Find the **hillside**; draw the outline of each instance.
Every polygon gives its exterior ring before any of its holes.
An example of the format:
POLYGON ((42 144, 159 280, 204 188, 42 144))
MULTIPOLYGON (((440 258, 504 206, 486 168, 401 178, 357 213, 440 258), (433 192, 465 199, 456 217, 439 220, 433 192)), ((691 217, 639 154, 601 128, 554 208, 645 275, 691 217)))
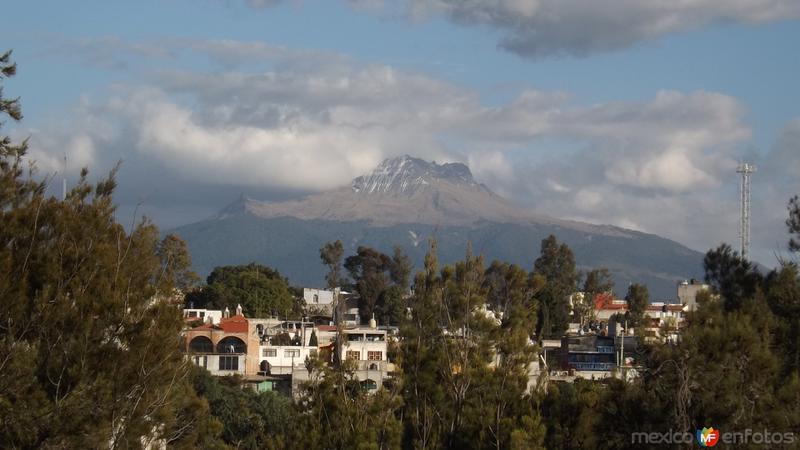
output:
POLYGON ((513 262, 529 269, 538 254, 541 240, 552 233, 572 248, 581 267, 586 268, 606 266, 614 273, 618 293, 622 294, 630 281, 647 283, 655 299, 672 299, 675 295, 675 283, 680 280, 701 275, 702 254, 670 240, 653 235, 614 227, 559 220, 516 207, 474 180, 468 168, 462 164, 436 164, 409 157, 386 160, 373 173, 354 179, 350 186, 285 202, 264 202, 243 198, 226 207, 214 218, 174 229, 188 242, 197 272, 207 274, 214 266, 257 261, 277 268, 295 284, 319 286, 323 283, 323 269, 318 257, 318 249, 327 241, 342 239, 348 255, 360 245, 367 245, 389 253, 394 245, 402 246, 417 265, 421 264, 430 236, 438 240, 440 261, 450 262, 463 257, 468 243, 489 261, 497 259, 513 262))

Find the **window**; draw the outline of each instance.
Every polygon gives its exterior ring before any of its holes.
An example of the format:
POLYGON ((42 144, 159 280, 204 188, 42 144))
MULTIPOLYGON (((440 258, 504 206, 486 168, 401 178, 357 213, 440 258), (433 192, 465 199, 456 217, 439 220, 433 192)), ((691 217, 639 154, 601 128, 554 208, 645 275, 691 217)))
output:
POLYGON ((319 303, 319 296, 316 294, 314 294, 313 297, 313 302, 318 303, 319 303))
POLYGON ((239 360, 237 356, 219 356, 219 371, 238 371, 238 364, 239 360))
POLYGON ((207 368, 207 357, 205 356, 194 356, 193 359, 195 365, 205 368, 207 368))
POLYGON ((189 311, 188 313, 188 317, 191 318, 196 318, 197 316, 197 312, 195 311, 189 311))
POLYGON ((382 359, 382 352, 380 351, 367 351, 368 355, 367 359, 370 361, 381 361, 382 359))
POLYGON ((262 354, 263 357, 276 357, 277 355, 277 350, 275 349, 263 349, 262 354))
POLYGON ((205 312, 200 312, 199 315, 200 318, 204 318, 205 316, 205 312))
POLYGON ((360 360, 360 351, 347 351, 346 354, 346 359, 349 360, 360 360))
POLYGON ((300 355, 300 350, 298 349, 286 349, 285 352, 284 356, 288 358, 289 357, 299 357, 300 355))

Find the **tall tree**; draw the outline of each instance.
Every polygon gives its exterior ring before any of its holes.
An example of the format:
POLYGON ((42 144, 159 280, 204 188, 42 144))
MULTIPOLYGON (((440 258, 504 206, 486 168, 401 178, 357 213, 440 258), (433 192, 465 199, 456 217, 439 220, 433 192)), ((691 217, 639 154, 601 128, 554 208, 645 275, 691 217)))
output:
POLYGON ((390 276, 393 283, 405 292, 408 288, 413 267, 410 259, 400 246, 394 246, 394 252, 392 258, 390 269, 390 276))
POLYGON ((570 318, 569 303, 569 296, 577 290, 578 276, 574 256, 570 248, 565 244, 559 244, 555 236, 551 235, 542 241, 540 255, 534 263, 534 272, 543 276, 547 282, 539 294, 541 304, 539 309, 538 330, 538 336, 546 338, 559 337, 567 330, 570 318))
POLYGON ((645 314, 647 307, 649 304, 649 293, 647 287, 642 284, 634 283, 629 286, 625 299, 628 305, 628 317, 629 325, 638 331, 639 328, 645 324, 645 314))
POLYGON ((445 407, 444 403, 445 395, 442 378, 444 370, 448 370, 442 344, 444 337, 441 324, 442 306, 442 282, 439 272, 435 241, 431 241, 430 248, 425 257, 423 270, 416 275, 414 286, 413 306, 410 318, 401 324, 400 330, 403 341, 401 357, 401 367, 403 379, 404 418, 406 423, 404 440, 409 447, 423 449, 439 448, 444 431, 442 419, 445 407))
POLYGON ((328 269, 328 271, 325 277, 328 288, 331 289, 341 286, 343 282, 342 277, 342 259, 344 251, 341 239, 334 242, 327 242, 320 250, 320 257, 323 263, 328 269))
MULTIPOLYGON (((45 195, 45 183, 36 181, 36 170, 23 171, 25 144, 15 144, 7 136, 0 139, 0 316, 0 443, 9 448, 138 448, 151 443, 190 448, 207 444, 198 438, 208 425, 202 402, 191 396, 186 383, 186 362, 181 350, 182 319, 178 308, 164 297, 175 287, 176 261, 160 258, 158 232, 152 224, 142 220, 128 232, 114 218, 115 171, 94 185, 87 182, 88 170, 83 170, 79 181, 63 201, 45 195)), ((0 113, 14 120, 21 118, 18 100, 0 100, 0 113)), ((15 70, 8 53, 0 57, 0 79, 13 75, 15 70)))
POLYGON ((723 244, 708 252, 704 259, 705 279, 716 293, 720 295, 726 310, 731 311, 742 308, 745 302, 752 300, 755 294, 761 285, 763 277, 749 261, 743 258, 727 244, 723 244))
POLYGON ((366 321, 371 318, 373 313, 377 313, 378 300, 389 285, 389 278, 387 274, 393 265, 390 257, 369 247, 359 246, 355 255, 346 258, 344 265, 355 285, 354 286, 359 295, 359 309, 362 320, 366 321))
MULTIPOLYGON (((783 362, 783 372, 788 374, 795 373, 800 373, 800 270, 796 262, 781 261, 781 265, 766 277, 764 291, 770 308, 775 315, 776 323, 774 334, 777 342, 782 350, 783 362)), ((800 252, 800 242, 794 239, 800 237, 800 201, 796 195, 788 202, 789 217, 786 222, 790 236, 788 247, 791 251, 800 252)))
POLYGON ((162 265, 162 275, 175 280, 176 288, 183 290, 190 288, 196 285, 200 279, 196 273, 191 270, 192 262, 185 242, 179 237, 173 234, 167 234, 160 243, 157 250, 160 259, 165 262, 162 265))

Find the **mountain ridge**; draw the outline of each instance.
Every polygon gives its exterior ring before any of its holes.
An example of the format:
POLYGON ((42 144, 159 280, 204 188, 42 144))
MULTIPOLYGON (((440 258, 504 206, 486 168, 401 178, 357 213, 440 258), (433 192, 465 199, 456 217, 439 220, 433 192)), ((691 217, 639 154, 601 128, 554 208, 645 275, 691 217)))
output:
POLYGON ((645 282, 656 299, 674 299, 676 282, 701 276, 702 254, 673 241, 650 234, 609 225, 597 225, 558 219, 517 207, 474 179, 468 166, 460 163, 438 164, 407 156, 384 160, 372 173, 356 177, 349 185, 287 201, 263 202, 242 195, 210 219, 172 230, 187 241, 197 271, 207 274, 214 266, 258 262, 275 267, 295 283, 323 285, 324 269, 318 259, 318 249, 328 241, 342 240, 347 254, 353 253, 359 245, 368 245, 388 254, 396 244, 410 255, 416 267, 420 267, 430 238, 436 238, 442 264, 462 259, 469 244, 488 261, 496 258, 530 269, 538 254, 541 241, 551 233, 574 250, 579 266, 585 269, 602 266, 609 267, 617 282, 617 295, 623 295, 628 283, 645 282))
POLYGON ((468 226, 485 221, 523 223, 543 223, 571 228, 576 228, 601 234, 624 235, 630 231, 611 225, 602 225, 559 219, 518 207, 492 191, 483 184, 475 181, 469 168, 461 163, 436 164, 406 155, 401 157, 386 159, 369 174, 357 177, 347 186, 290 200, 278 202, 264 202, 242 196, 219 213, 216 218, 228 217, 233 211, 246 212, 262 218, 291 217, 305 220, 316 219, 344 221, 366 220, 377 227, 407 223, 422 223, 443 226, 453 225, 468 226))

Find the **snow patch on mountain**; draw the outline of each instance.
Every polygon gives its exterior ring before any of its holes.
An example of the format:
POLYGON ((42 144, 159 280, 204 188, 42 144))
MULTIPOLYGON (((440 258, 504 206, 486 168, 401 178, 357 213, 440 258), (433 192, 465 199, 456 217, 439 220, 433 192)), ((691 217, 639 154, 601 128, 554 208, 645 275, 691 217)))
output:
POLYGON ((458 185, 477 186, 468 167, 460 163, 451 163, 439 164, 412 157, 406 156, 384 160, 370 175, 361 176, 354 179, 351 186, 354 192, 365 194, 401 194, 410 195, 427 188, 436 181, 446 181, 458 185))

